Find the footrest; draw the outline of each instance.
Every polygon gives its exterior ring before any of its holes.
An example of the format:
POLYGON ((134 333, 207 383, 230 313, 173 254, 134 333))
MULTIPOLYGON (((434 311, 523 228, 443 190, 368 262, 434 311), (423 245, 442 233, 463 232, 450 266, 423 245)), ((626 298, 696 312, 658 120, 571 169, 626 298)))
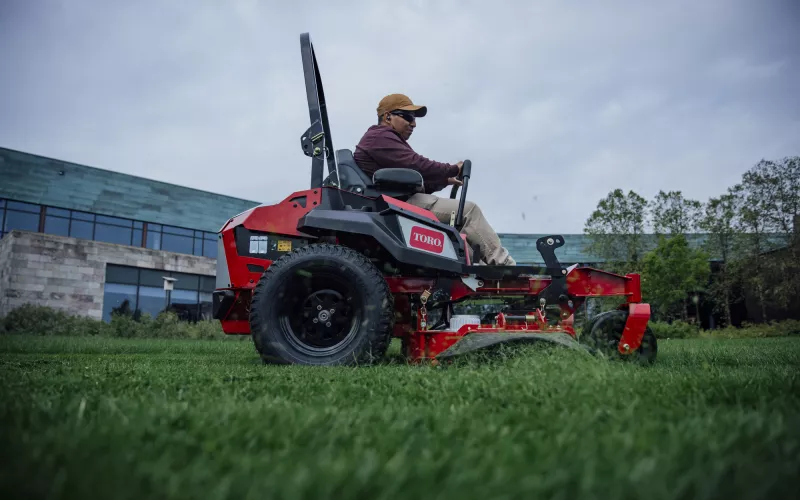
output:
POLYGON ((478 266, 468 266, 467 271, 470 275, 474 275, 478 278, 485 279, 503 279, 539 275, 550 275, 547 268, 536 266, 488 266, 480 265, 478 266))

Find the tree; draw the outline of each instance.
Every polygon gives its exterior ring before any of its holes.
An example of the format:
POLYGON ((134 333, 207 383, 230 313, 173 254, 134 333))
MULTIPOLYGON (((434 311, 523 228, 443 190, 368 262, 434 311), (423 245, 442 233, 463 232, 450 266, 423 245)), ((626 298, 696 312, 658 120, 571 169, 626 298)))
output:
POLYGON ((724 314, 727 325, 732 325, 731 304, 737 299, 734 294, 738 280, 735 264, 731 264, 734 240, 736 234, 735 221, 739 208, 737 202, 739 198, 734 194, 729 192, 717 198, 711 198, 706 205, 702 216, 698 222, 698 227, 709 235, 704 246, 709 253, 721 260, 720 269, 715 275, 709 288, 709 292, 713 299, 716 309, 724 314))
POLYGON ((659 315, 664 318, 671 319, 679 316, 685 321, 688 316, 688 301, 692 292, 697 292, 706 288, 710 274, 709 256, 706 252, 691 248, 685 235, 679 234, 668 238, 661 234, 657 247, 645 255, 642 276, 642 284, 645 300, 651 302, 659 315))
POLYGON ((742 182, 736 185, 732 190, 740 200, 736 220, 736 230, 741 233, 734 248, 738 255, 737 264, 742 276, 743 284, 753 290, 760 307, 762 321, 769 320, 767 307, 771 304, 785 309, 800 293, 800 249, 794 239, 794 222, 800 212, 800 157, 781 159, 777 162, 762 160, 743 175, 742 182))
POLYGON ((762 272, 765 272, 770 283, 769 299, 779 307, 786 308, 800 293, 800 247, 796 238, 798 229, 795 224, 800 214, 800 157, 792 157, 774 161, 761 161, 744 174, 742 184, 750 202, 757 200, 757 209, 765 232, 769 234, 763 245, 764 250, 769 252, 769 256, 760 262, 762 272))
POLYGON ((651 214, 653 227, 655 234, 687 234, 696 231, 702 214, 702 204, 698 201, 684 198, 681 191, 659 192, 652 204, 651 214))
POLYGON ((626 194, 620 189, 616 189, 608 194, 606 198, 602 199, 585 224, 584 231, 589 237, 588 251, 604 260, 607 269, 622 272, 635 272, 640 269, 641 264, 640 260, 644 252, 644 242, 643 235, 645 231, 647 200, 631 190, 626 194))

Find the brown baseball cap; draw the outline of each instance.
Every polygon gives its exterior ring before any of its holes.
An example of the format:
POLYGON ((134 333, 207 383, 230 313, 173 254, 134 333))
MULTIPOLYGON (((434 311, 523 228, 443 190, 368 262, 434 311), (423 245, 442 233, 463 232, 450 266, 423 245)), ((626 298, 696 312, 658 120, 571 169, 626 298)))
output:
POLYGON ((377 110, 378 115, 381 116, 385 113, 397 110, 413 111, 416 117, 424 117, 427 113, 427 107, 422 105, 415 105, 408 96, 401 94, 390 94, 383 98, 379 103, 377 110))

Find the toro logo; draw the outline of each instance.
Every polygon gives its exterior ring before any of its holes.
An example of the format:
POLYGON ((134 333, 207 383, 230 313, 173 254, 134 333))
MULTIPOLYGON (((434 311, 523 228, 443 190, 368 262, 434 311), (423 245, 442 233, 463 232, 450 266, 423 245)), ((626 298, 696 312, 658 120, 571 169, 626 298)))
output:
POLYGON ((410 246, 416 248, 436 253, 442 253, 444 249, 444 241, 443 236, 439 232, 418 226, 413 226, 411 230, 410 239, 410 246))

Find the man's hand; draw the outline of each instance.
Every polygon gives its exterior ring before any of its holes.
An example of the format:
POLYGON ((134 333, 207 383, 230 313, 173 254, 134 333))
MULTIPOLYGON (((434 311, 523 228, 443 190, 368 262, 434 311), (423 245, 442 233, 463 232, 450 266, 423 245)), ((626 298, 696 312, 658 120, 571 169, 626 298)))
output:
POLYGON ((463 161, 458 161, 457 165, 459 169, 458 174, 454 177, 452 177, 447 179, 447 183, 448 185, 452 185, 463 186, 463 182, 456 177, 462 176, 461 175, 462 173, 463 161))

